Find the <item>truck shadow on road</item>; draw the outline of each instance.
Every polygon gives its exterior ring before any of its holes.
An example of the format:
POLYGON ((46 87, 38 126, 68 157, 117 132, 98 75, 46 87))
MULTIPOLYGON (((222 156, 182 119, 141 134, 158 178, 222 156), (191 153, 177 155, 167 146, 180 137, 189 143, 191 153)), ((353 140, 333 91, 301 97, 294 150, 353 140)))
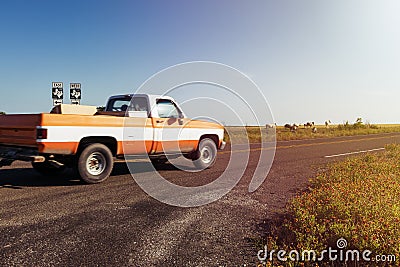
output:
MULTIPOLYGON (((35 187, 58 186, 74 186, 83 185, 77 174, 70 169, 68 169, 58 175, 46 176, 40 174, 32 168, 14 168, 10 169, 4 169, 0 170, 0 188, 18 189, 22 189, 25 187, 35 187)), ((130 168, 129 168, 125 162, 116 162, 110 177, 112 179, 113 176, 119 176, 130 175, 130 170, 131 168, 134 173, 141 173, 153 171, 151 163, 144 162, 130 163, 130 168)), ((178 170, 173 164, 164 164, 156 167, 157 170, 178 170)))
POLYGON ((179 169, 172 164, 167 163, 163 164, 158 164, 154 166, 151 163, 147 162, 129 162, 129 169, 127 163, 123 162, 116 162, 115 164, 114 162, 114 167, 111 176, 118 175, 127 175, 131 173, 131 170, 133 174, 138 173, 144 173, 151 172, 155 170, 160 171, 169 171, 177 170, 179 169))
POLYGON ((75 185, 82 184, 80 180, 76 176, 72 175, 72 171, 67 170, 59 175, 48 176, 44 176, 38 173, 32 168, 16 168, 12 169, 0 170, 0 188, 22 189, 25 187, 34 187, 57 186, 70 186, 75 185))

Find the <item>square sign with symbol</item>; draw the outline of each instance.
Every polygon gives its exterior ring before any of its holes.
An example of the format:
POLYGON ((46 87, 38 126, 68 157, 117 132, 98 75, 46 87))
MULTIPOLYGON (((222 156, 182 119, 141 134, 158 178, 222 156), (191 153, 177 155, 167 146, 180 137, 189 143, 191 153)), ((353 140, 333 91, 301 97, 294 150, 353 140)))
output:
POLYGON ((62 103, 63 95, 63 83, 61 82, 52 82, 52 99, 61 100, 62 103))
POLYGON ((70 99, 73 100, 80 100, 81 98, 81 84, 79 83, 70 83, 70 99))

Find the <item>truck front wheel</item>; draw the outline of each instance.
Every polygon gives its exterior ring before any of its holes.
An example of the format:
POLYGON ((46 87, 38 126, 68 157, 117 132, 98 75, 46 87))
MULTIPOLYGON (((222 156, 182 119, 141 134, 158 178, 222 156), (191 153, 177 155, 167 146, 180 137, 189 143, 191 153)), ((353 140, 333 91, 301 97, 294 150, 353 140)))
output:
POLYGON ((92 144, 85 147, 78 157, 76 167, 80 177, 82 181, 90 184, 99 183, 105 181, 109 176, 113 168, 113 156, 109 148, 102 144, 92 144))
POLYGON ((208 138, 205 138, 201 140, 199 144, 198 149, 195 153, 194 157, 192 159, 195 166, 199 169, 206 169, 211 167, 215 164, 217 155, 217 149, 216 145, 214 141, 208 138))

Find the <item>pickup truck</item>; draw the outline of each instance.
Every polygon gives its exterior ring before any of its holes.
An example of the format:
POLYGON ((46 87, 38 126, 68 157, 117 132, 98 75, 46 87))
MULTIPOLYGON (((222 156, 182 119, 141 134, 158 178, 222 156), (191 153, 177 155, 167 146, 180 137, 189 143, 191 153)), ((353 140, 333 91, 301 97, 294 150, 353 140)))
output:
POLYGON ((56 175, 68 167, 72 168, 77 171, 81 180, 87 183, 98 183, 107 179, 112 171, 115 157, 123 159, 127 156, 148 156, 153 163, 167 162, 167 157, 174 157, 183 156, 193 161, 195 167, 202 169, 209 168, 215 163, 217 156, 217 150, 225 147, 223 126, 209 121, 194 120, 188 119, 172 97, 144 94, 111 95, 104 110, 99 112, 95 106, 86 106, 61 104, 53 108, 50 113, 0 115, 0 167, 9 165, 16 160, 31 161, 34 169, 44 175, 56 175))

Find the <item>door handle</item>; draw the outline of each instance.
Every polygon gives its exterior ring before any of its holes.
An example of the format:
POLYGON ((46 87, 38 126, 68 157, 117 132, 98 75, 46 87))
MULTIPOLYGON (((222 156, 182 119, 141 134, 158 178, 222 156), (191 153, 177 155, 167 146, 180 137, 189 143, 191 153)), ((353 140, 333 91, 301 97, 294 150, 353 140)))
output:
POLYGON ((156 120, 156 123, 163 123, 165 121, 163 120, 156 120))

